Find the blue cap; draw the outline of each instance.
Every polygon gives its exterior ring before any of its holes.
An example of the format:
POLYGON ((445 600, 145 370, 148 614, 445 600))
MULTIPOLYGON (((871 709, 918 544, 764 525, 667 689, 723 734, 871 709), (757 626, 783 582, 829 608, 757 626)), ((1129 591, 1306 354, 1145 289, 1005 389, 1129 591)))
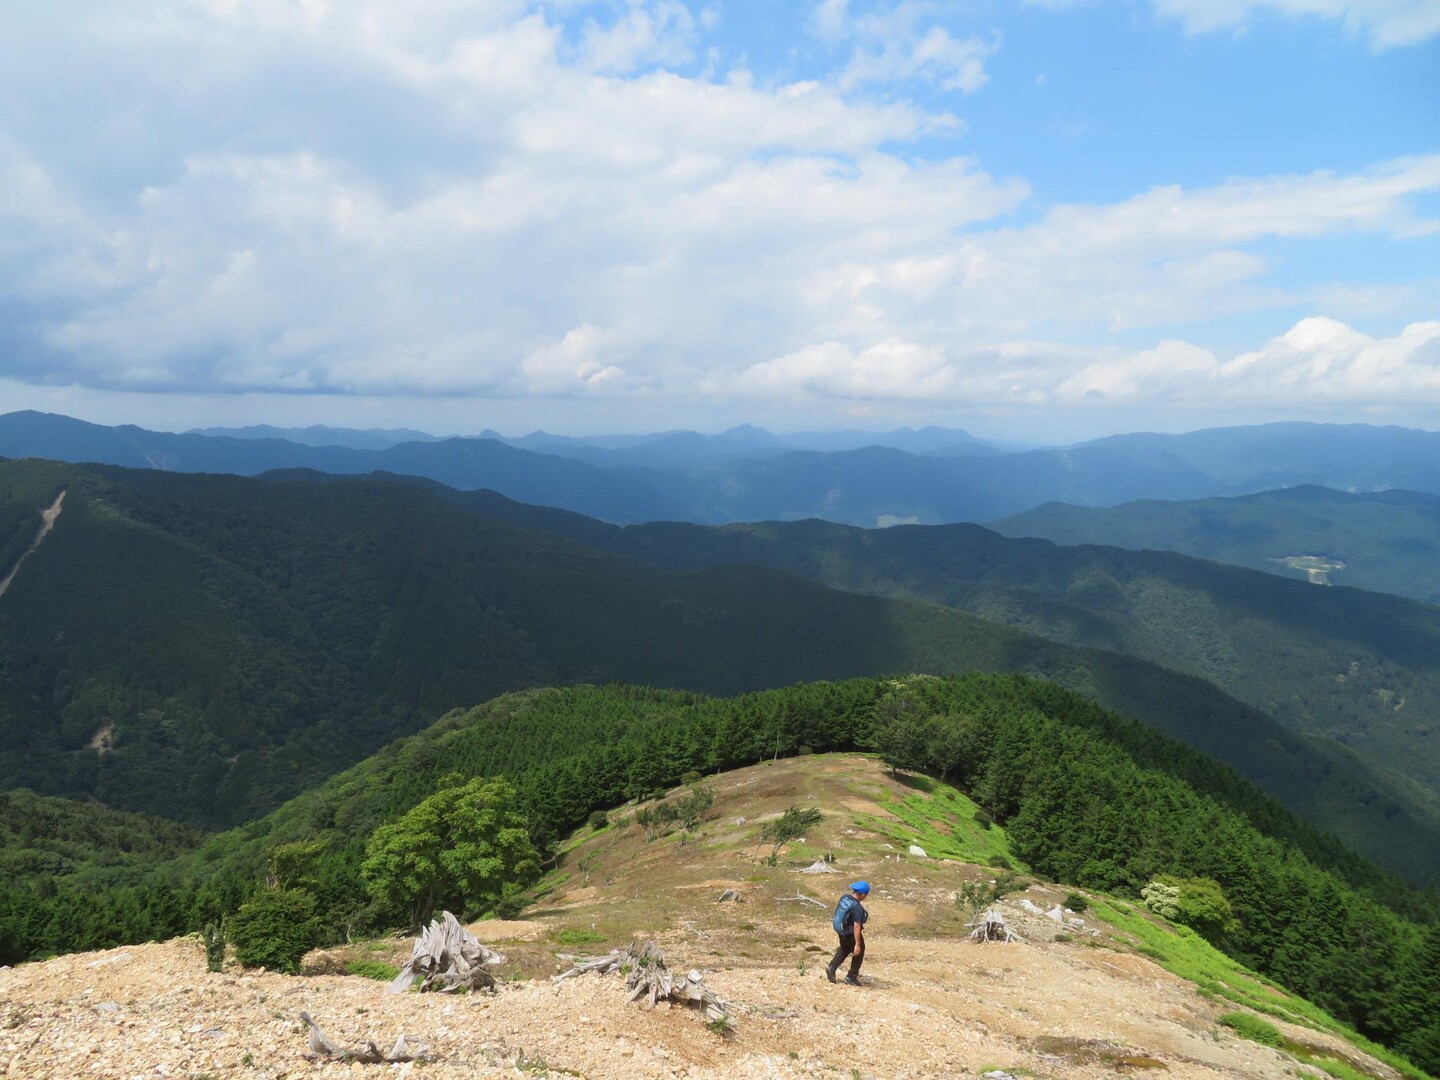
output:
POLYGON ((851 891, 866 895, 872 890, 868 882, 862 880, 854 883, 850 886, 851 891))

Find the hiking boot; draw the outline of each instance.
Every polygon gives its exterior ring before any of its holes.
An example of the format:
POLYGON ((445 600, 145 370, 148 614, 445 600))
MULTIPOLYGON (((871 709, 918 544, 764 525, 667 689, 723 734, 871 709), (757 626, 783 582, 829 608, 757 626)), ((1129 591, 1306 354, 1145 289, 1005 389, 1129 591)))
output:
POLYGON ((826 976, 830 983, 836 983, 836 969, 827 965, 825 970, 826 976))
POLYGON ((854 986, 861 986, 862 984, 858 977, 852 975, 848 975, 844 980, 846 984, 854 986))

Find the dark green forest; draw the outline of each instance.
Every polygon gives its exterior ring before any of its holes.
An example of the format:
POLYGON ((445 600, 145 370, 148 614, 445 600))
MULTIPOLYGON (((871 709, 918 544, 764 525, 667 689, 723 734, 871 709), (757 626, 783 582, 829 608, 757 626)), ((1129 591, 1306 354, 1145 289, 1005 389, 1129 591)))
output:
POLYGON ((450 500, 458 494, 375 477, 323 484, 291 476, 265 480, 14 462, 0 464, 0 503, 27 547, 43 507, 64 487, 67 501, 54 529, 0 602, 0 787, 29 786, 217 828, 247 821, 449 710, 528 686, 616 680, 728 694, 808 680, 890 672, 1021 671, 1068 685, 1228 760, 1291 807, 1412 880, 1428 881, 1440 871, 1440 829, 1422 820, 1340 749, 1308 741, 1201 682, 1116 653, 1064 646, 931 604, 847 594, 765 568, 721 564, 694 572, 660 571, 523 524, 484 518, 450 500))
POLYGON ((1213 760, 1052 684, 1014 676, 974 675, 813 683, 726 699, 618 685, 527 691, 452 715, 293 800, 266 818, 207 840, 188 854, 155 865, 143 881, 107 886, 96 872, 52 876, 43 888, 10 880, 0 892, 0 945, 7 960, 178 933, 223 916, 261 888, 279 850, 309 861, 296 876, 334 933, 400 926, 407 914, 366 898, 359 866, 370 833, 461 777, 504 775, 512 782, 535 845, 546 852, 592 813, 667 787, 691 771, 705 773, 808 750, 876 749, 898 766, 935 775, 961 787, 1007 829, 1013 849, 1034 873, 1056 881, 1133 897, 1157 874, 1208 877, 1219 883, 1237 918, 1213 940, 1233 956, 1318 1003, 1360 1032, 1412 1055, 1427 1069, 1440 1067, 1431 1053, 1440 1006, 1428 960, 1436 950, 1440 895, 1415 890, 1369 865, 1213 760))

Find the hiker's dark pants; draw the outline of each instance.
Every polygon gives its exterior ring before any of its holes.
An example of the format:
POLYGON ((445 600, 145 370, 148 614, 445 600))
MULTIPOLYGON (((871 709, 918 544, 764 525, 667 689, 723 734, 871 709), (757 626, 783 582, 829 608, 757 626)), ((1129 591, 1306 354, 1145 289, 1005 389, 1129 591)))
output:
POLYGON ((830 971, 837 971, 847 956, 852 958, 848 973, 850 978, 857 978, 864 958, 864 952, 863 943, 860 950, 856 952, 854 932, 839 934, 839 945, 829 965, 830 971))

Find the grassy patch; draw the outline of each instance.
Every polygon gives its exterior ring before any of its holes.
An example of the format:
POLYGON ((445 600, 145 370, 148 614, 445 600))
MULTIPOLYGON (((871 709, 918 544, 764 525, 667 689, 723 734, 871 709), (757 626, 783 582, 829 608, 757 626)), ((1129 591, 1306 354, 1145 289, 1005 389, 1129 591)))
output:
POLYGON ((880 834, 900 845, 919 844, 930 857, 987 865, 1001 858, 1017 866, 1004 829, 997 826, 985 827, 977 820, 978 805, 954 788, 926 777, 906 777, 906 785, 913 791, 897 798, 887 790, 865 792, 883 805, 889 815, 859 815, 855 822, 862 827, 880 834))
MULTIPOLYGON (((1335 1034, 1366 1054, 1386 1063, 1409 1080, 1429 1080, 1428 1076, 1395 1051, 1382 1047, 1340 1023, 1313 1003, 1290 994, 1219 951, 1188 928, 1155 922, 1124 904, 1096 898, 1090 910, 1118 931, 1119 936, 1133 943, 1138 951, 1156 960, 1165 969, 1196 984, 1201 995, 1213 1000, 1225 1000, 1295 1025, 1335 1034)), ((1343 1080, 1371 1076, 1320 1050, 1285 1039, 1282 1049, 1311 1065, 1343 1080)))
POLYGON ((356 958, 348 961, 345 966, 347 972, 355 976, 383 981, 391 981, 399 975, 400 970, 397 966, 377 960, 364 958, 356 958))
POLYGON ((588 930, 576 928, 567 928, 561 930, 554 935, 554 940, 562 946, 575 947, 603 942, 607 939, 601 934, 588 930))
POLYGON ((1217 1018, 1218 1024, 1231 1028, 1237 1035, 1264 1045, 1278 1048, 1284 1044, 1284 1037, 1274 1025, 1265 1020, 1250 1013, 1236 1011, 1226 1013, 1217 1018))

